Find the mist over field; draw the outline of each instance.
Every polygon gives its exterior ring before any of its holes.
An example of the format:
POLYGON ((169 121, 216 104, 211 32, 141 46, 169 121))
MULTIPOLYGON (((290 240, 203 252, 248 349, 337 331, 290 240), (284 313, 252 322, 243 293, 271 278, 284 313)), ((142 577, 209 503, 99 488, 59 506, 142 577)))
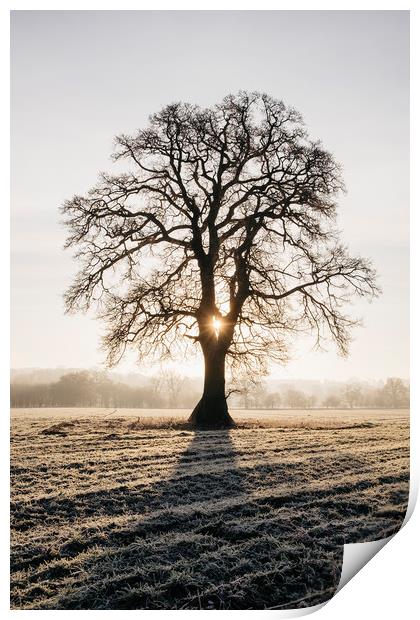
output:
MULTIPOLYGON (((186 376, 168 368, 158 375, 148 376, 137 373, 125 374, 101 371, 89 371, 77 369, 12 369, 11 374, 11 407, 97 407, 178 408, 193 407, 199 398, 202 387, 202 380, 186 376)), ((253 378, 244 374, 227 389, 232 391, 228 401, 232 408, 254 409, 259 408, 267 409, 356 408, 405 408, 409 406, 409 382, 398 377, 375 382, 354 379, 347 382, 304 380, 296 381, 253 378)))

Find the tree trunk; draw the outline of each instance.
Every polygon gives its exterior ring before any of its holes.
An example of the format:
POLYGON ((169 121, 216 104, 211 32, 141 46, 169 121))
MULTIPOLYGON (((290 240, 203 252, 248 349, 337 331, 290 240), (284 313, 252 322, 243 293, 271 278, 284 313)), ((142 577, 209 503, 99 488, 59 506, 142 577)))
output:
POLYGON ((227 428, 236 425, 228 412, 228 409, 225 392, 225 365, 226 351, 219 347, 212 347, 207 350, 203 350, 205 367, 204 384, 203 394, 200 400, 194 409, 189 419, 190 424, 197 428, 227 428))

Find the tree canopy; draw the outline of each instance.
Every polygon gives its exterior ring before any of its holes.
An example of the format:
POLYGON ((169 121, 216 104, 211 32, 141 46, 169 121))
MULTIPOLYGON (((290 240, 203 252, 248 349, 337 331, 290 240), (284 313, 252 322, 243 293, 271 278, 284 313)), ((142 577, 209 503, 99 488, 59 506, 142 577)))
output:
POLYGON ((379 294, 373 266, 368 259, 351 256, 336 231, 337 196, 345 190, 339 165, 319 141, 310 140, 299 112, 266 94, 241 92, 208 109, 185 103, 173 103, 150 117, 150 125, 132 135, 118 135, 113 157, 120 172, 100 174, 99 182, 84 196, 75 196, 64 204, 63 211, 69 232, 67 247, 76 247, 81 270, 66 294, 66 310, 87 309, 94 303, 107 327, 104 342, 110 365, 119 361, 127 346, 135 347, 141 359, 151 356, 162 358, 179 355, 180 348, 200 344, 205 358, 215 359, 215 351, 232 364, 255 370, 264 367, 269 359, 285 362, 291 338, 301 331, 314 333, 317 346, 330 337, 343 355, 348 351, 351 329, 358 321, 346 313, 346 307, 353 295, 372 298, 379 294))

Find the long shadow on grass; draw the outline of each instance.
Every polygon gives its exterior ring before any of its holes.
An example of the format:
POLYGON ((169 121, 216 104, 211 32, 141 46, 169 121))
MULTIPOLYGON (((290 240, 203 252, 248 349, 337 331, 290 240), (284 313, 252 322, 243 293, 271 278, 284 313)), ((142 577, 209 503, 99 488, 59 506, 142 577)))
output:
MULTIPOLYGON (((293 607, 312 605, 330 598, 340 578, 342 547, 326 539, 318 540, 313 534, 313 513, 303 515, 298 505, 294 514, 294 498, 278 497, 276 493, 260 496, 257 490, 265 484, 265 475, 274 481, 273 470, 279 481, 293 480, 293 468, 287 465, 257 465, 239 459, 234 443, 235 431, 196 431, 168 478, 147 486, 121 487, 84 494, 82 499, 44 506, 50 516, 55 512, 61 519, 65 515, 76 524, 91 516, 103 515, 103 526, 83 529, 61 545, 49 568, 39 567, 39 581, 49 583, 44 593, 37 585, 39 602, 32 602, 32 607, 63 609, 79 608, 128 609, 261 609, 273 606, 293 607)), ((182 433, 186 440, 190 433, 182 433)))
MULTIPOLYGON (((115 483, 112 488, 76 492, 68 497, 55 496, 34 501, 24 515, 18 506, 14 526, 23 535, 43 520, 51 533, 47 548, 35 542, 14 553, 12 571, 28 570, 25 589, 18 583, 19 596, 12 602, 15 607, 62 609, 261 609, 273 606, 287 608, 311 606, 331 598, 340 578, 343 542, 378 538, 378 525, 392 523, 390 515, 372 519, 372 499, 363 498, 363 492, 375 492, 375 480, 364 479, 362 472, 357 482, 345 482, 346 475, 362 470, 364 463, 349 455, 312 456, 309 449, 304 459, 288 457, 290 447, 296 453, 291 435, 274 434, 259 454, 253 429, 229 431, 170 432, 164 431, 148 435, 143 454, 139 451, 138 474, 129 485, 115 483), (181 447, 181 453, 168 475, 171 440, 175 455, 181 447), (152 441, 161 442, 151 453, 152 461, 146 453, 152 441), (317 485, 319 479, 328 479, 328 470, 331 474, 331 484, 317 485), (160 476, 158 481, 147 482, 147 473, 160 476), (336 472, 342 472, 342 479, 337 479, 336 472)), ((380 488, 389 483, 390 494, 399 492, 399 482, 394 478, 380 488)), ((112 451, 114 443, 103 443, 112 451)))

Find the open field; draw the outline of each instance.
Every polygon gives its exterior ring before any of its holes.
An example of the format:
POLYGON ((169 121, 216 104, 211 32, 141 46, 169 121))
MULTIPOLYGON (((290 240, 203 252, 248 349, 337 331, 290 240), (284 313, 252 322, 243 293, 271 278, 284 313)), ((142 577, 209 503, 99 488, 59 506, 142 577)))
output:
POLYGON ((311 606, 331 597, 341 576, 342 543, 372 541, 395 533, 403 522, 408 498, 409 472, 409 420, 408 411, 231 411, 240 427, 229 431, 191 431, 183 428, 186 411, 55 409, 12 410, 12 486, 11 583, 13 608, 48 609, 178 609, 234 609, 311 606))

